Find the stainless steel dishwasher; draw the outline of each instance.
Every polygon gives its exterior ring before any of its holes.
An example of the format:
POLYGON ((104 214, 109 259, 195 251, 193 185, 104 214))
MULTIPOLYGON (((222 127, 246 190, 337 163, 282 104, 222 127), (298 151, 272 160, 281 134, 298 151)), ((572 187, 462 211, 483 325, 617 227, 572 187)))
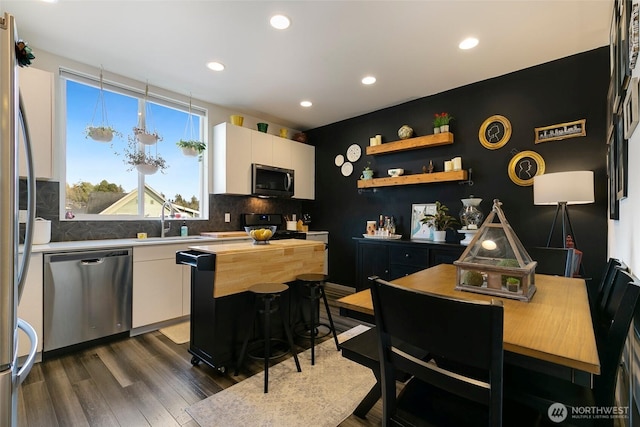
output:
POLYGON ((43 349, 45 353, 54 350, 129 331, 131 327, 132 287, 132 248, 101 250, 78 252, 54 253, 44 255, 44 322, 43 349))

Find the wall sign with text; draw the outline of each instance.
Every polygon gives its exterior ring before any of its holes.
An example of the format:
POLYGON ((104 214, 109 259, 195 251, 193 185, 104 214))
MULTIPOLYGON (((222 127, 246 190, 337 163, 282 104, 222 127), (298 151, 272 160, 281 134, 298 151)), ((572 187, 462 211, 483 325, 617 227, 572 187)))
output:
POLYGON ((586 119, 582 119, 576 121, 558 124, 539 128, 535 128, 535 144, 553 140, 561 140, 576 137, 586 136, 586 119))

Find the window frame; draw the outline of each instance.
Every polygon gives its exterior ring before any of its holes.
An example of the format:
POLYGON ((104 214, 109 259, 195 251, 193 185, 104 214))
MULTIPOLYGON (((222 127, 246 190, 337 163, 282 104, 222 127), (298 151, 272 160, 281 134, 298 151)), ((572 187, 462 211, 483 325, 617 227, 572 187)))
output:
MULTIPOLYGON (((145 176, 138 173, 137 181, 138 197, 137 196, 138 214, 134 215, 109 215, 77 213, 72 220, 65 217, 66 212, 67 156, 67 137, 66 133, 67 125, 67 81, 69 80, 96 88, 100 88, 100 78, 89 74, 79 72, 68 68, 60 67, 58 76, 59 84, 59 134, 61 143, 59 153, 59 174, 60 178, 59 205, 60 221, 131 221, 150 220, 157 221, 159 217, 143 215, 145 176)), ((207 146, 207 152, 210 148, 208 130, 208 108, 195 104, 193 98, 186 101, 180 100, 181 95, 168 91, 166 96, 151 92, 150 85, 148 91, 127 85, 116 80, 107 80, 103 78, 102 83, 105 90, 135 98, 138 102, 138 114, 144 105, 144 99, 155 104, 187 113, 195 114, 200 117, 200 123, 198 131, 207 146)), ((179 218, 186 221, 203 220, 208 220, 209 216, 208 185, 209 156, 205 150, 200 161, 199 173, 200 189, 198 196, 200 201, 200 216, 196 218, 179 218)))

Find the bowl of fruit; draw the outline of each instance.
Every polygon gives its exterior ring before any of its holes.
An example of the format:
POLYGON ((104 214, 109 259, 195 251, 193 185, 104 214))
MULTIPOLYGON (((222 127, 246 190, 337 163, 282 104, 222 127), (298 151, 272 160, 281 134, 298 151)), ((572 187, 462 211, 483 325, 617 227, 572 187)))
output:
POLYGON ((246 233, 253 239, 253 244, 268 244, 268 240, 273 236, 278 226, 250 226, 245 228, 246 233))

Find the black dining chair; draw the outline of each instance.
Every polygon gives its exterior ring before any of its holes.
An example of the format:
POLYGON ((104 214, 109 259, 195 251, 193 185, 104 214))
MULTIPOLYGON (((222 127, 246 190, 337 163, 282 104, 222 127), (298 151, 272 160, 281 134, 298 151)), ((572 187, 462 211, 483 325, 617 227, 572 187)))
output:
POLYGON ((589 300, 594 327, 599 321, 600 314, 606 304, 618 269, 622 269, 628 271, 627 267, 620 260, 611 257, 608 260, 602 273, 601 278, 596 287, 588 287, 589 295, 589 300))
POLYGON ((574 268, 573 264, 574 258, 574 248, 532 247, 527 249, 527 251, 533 260, 537 261, 537 265, 535 271, 536 273, 569 277, 573 277, 574 268))
MULTIPOLYGON (((377 332, 383 411, 383 425, 492 426, 502 426, 503 420, 503 395, 503 309, 501 301, 471 301, 445 297, 397 286, 375 277, 371 286, 377 332), (399 371, 411 375, 396 397, 396 380, 399 371), (429 362, 422 360, 425 353, 435 358, 429 362)), ((523 425, 525 410, 508 411, 519 415, 512 423, 505 420, 504 425, 523 425)))
POLYGON ((551 404, 562 403, 568 411, 564 414, 556 413, 567 417, 565 425, 613 425, 613 419, 590 418, 571 419, 573 408, 597 407, 608 408, 615 406, 615 390, 618 370, 629 329, 640 294, 640 288, 631 275, 625 271, 617 269, 612 285, 611 294, 607 307, 599 320, 599 324, 595 325, 601 374, 594 377, 593 388, 585 387, 559 378, 518 367, 509 366, 505 371, 505 394, 512 398, 537 410, 545 420, 549 421, 548 412, 551 404))

